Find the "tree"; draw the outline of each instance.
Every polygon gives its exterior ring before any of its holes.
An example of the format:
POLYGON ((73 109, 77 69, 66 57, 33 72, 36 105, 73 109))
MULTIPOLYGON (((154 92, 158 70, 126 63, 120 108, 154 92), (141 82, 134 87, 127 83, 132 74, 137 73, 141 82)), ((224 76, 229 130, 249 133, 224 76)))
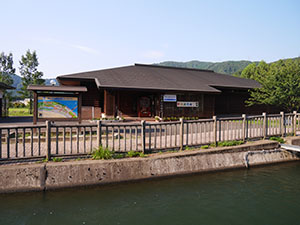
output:
POLYGON ((13 57, 12 53, 9 53, 7 56, 3 51, 0 55, 0 81, 6 84, 11 85, 13 84, 13 80, 10 75, 15 73, 15 68, 13 68, 13 57))
POLYGON ((242 73, 242 77, 253 79, 257 81, 261 84, 261 88, 257 88, 250 91, 250 98, 245 102, 249 105, 260 104, 278 106, 290 112, 293 110, 298 110, 300 106, 300 60, 295 60, 289 59, 287 60, 280 60, 274 63, 268 64, 262 61, 256 66, 251 64, 245 68, 242 73))
POLYGON ((28 91, 27 89, 28 85, 39 85, 44 84, 45 80, 43 78, 42 80, 43 73, 37 70, 37 68, 39 64, 37 56, 36 51, 30 52, 30 50, 27 50, 26 54, 21 57, 20 66, 19 70, 22 77, 22 86, 21 91, 19 91, 23 98, 29 98, 30 100, 30 113, 32 113, 32 102, 33 96, 32 92, 28 91))
MULTIPOLYGON (((15 69, 13 66, 13 57, 12 53, 9 53, 7 56, 3 51, 0 55, 0 82, 2 82, 8 85, 12 85, 13 84, 13 80, 11 76, 11 74, 13 74, 15 73, 15 69)), ((9 102, 11 99, 12 98, 11 93, 5 90, 3 91, 4 107, 4 114, 6 114, 7 116, 9 102)))

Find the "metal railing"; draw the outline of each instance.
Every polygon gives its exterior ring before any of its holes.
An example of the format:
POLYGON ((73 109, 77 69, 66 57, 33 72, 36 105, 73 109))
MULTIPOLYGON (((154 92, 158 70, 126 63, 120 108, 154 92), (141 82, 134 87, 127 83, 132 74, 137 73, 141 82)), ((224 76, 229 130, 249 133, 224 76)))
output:
POLYGON ((70 156, 74 157, 87 155, 100 145, 116 152, 126 152, 130 151, 153 152, 168 149, 182 149, 189 147, 213 144, 217 145, 218 142, 266 138, 272 136, 277 136, 296 135, 296 131, 300 129, 300 116, 297 112, 291 113, 281 113, 268 116, 265 112, 261 115, 221 118, 214 117, 210 119, 191 120, 187 121, 183 120, 171 122, 147 122, 143 121, 140 123, 107 123, 102 121, 98 121, 94 124, 77 124, 67 125, 53 124, 49 121, 42 125, 0 127, 0 161, 20 159, 29 159, 42 158, 40 159, 62 156, 70 156))

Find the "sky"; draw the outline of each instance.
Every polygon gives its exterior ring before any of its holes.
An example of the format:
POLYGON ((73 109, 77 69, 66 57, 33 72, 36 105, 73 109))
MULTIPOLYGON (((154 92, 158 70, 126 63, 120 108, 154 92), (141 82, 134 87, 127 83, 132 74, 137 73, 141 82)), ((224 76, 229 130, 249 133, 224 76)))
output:
POLYGON ((208 0, 181 0, 159 0, 137 1, 125 0, 121 1, 59 0, 44 1, 22 0, 0 0, 0 15, 1 19, 0 40, 0 52, 12 53, 14 57, 14 66, 18 68, 21 57, 28 49, 36 51, 39 59, 39 70, 43 72, 45 78, 53 78, 59 75, 130 65, 137 63, 155 63, 165 61, 188 61, 193 60, 217 62, 232 60, 245 60, 270 62, 280 59, 300 56, 300 1, 296 0, 248 0, 208 0))

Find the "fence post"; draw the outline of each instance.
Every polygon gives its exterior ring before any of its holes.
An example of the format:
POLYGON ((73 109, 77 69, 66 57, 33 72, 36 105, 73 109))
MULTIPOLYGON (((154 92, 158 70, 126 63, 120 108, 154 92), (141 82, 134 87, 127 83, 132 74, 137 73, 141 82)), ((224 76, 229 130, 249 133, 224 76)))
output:
POLYGON ((294 116, 293 121, 293 133, 295 137, 296 135, 297 121, 297 111, 293 111, 294 116))
POLYGON ((145 122, 143 119, 141 122, 141 137, 142 141, 141 139, 142 143, 142 152, 145 153, 145 148, 146 150, 145 146, 146 142, 145 137, 145 122))
POLYGON ((267 128, 267 123, 268 125, 267 120, 267 116, 266 112, 264 112, 262 113, 263 119, 263 139, 266 139, 268 131, 267 128))
POLYGON ((214 143, 217 147, 217 116, 213 116, 214 123, 213 128, 213 135, 214 139, 214 143))
POLYGON ((284 112, 280 112, 281 116, 281 136, 284 137, 285 135, 285 117, 284 112))
POLYGON ((48 162, 51 158, 51 121, 46 121, 46 159, 48 162))
POLYGON ((101 130, 102 125, 102 121, 100 120, 98 121, 97 122, 97 141, 98 147, 102 145, 102 128, 101 130))
POLYGON ((243 121, 242 122, 242 134, 243 142, 245 142, 246 138, 246 114, 242 114, 243 121))
POLYGON ((180 140, 180 150, 182 151, 183 150, 183 146, 184 134, 184 122, 183 118, 180 118, 180 138, 179 136, 180 140))

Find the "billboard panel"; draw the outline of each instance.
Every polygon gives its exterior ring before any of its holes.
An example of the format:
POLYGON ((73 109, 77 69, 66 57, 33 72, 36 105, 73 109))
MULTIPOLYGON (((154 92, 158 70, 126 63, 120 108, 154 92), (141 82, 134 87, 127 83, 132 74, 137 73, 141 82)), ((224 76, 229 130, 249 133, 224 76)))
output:
POLYGON ((76 97, 63 97, 43 96, 39 96, 38 99, 38 118, 77 118, 78 116, 78 98, 76 97))

